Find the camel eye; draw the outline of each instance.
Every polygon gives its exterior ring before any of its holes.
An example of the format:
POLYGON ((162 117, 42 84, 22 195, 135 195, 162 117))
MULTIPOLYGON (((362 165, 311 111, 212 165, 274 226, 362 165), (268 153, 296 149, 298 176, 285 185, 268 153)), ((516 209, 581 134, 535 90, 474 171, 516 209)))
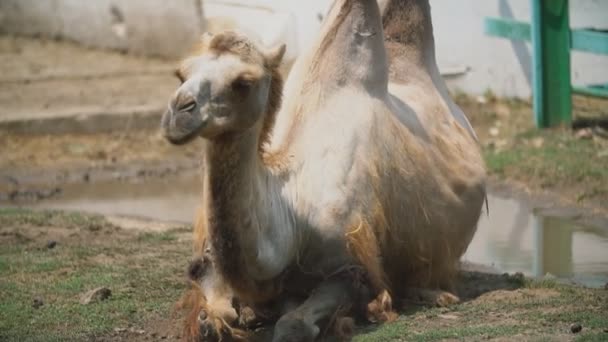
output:
POLYGON ((253 84, 253 80, 247 78, 239 77, 233 81, 231 86, 232 86, 233 91, 240 93, 242 93, 246 92, 250 89, 253 84))

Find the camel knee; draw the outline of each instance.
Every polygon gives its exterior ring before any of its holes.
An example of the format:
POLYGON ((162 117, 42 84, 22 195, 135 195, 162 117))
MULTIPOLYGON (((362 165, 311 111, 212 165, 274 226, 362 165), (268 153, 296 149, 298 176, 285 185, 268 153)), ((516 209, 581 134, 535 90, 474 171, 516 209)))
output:
POLYGON ((355 298, 352 282, 346 279, 335 279, 322 282, 301 305, 286 313, 280 318, 275 326, 273 340, 275 342, 307 342, 314 341, 318 336, 321 330, 320 323, 331 321, 337 314, 350 309, 355 298))
POLYGON ((277 321, 274 331, 273 342, 313 342, 318 335, 321 329, 316 324, 308 321, 305 318, 298 315, 291 315, 287 314, 277 321))

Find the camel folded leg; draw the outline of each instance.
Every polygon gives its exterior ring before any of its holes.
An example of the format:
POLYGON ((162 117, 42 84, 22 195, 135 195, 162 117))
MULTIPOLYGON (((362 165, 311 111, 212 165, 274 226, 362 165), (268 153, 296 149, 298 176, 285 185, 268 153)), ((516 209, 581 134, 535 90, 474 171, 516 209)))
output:
POLYGON ((353 301, 354 297, 354 293, 352 283, 346 279, 331 279, 323 281, 302 304, 293 310, 286 313, 277 321, 274 331, 273 342, 307 342, 314 341, 320 332, 320 322, 329 320, 338 311, 342 309, 349 308, 353 301))

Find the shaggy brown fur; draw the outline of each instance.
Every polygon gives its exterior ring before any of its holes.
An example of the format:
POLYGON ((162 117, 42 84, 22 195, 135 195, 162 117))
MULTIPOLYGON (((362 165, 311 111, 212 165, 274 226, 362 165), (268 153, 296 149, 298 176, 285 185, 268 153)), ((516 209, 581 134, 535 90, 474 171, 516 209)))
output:
MULTIPOLYGON (((183 299, 188 310, 187 336, 201 334, 200 321, 207 322, 204 331, 212 331, 216 336, 231 335, 243 338, 242 331, 234 329, 234 311, 220 317, 227 305, 221 299, 237 299, 239 303, 262 306, 273 300, 285 307, 273 307, 274 313, 282 315, 275 330, 281 341, 288 341, 294 330, 312 338, 326 322, 338 335, 347 337, 352 331, 354 317, 362 317, 375 323, 395 320, 394 306, 409 295, 448 304, 458 299, 436 289, 450 289, 458 258, 463 254, 474 232, 485 189, 484 166, 474 139, 455 119, 453 106, 442 93, 443 89, 436 76, 430 9, 426 0, 388 0, 381 23, 374 1, 339 0, 313 54, 297 70, 297 81, 284 108, 287 116, 276 117, 281 101, 283 83, 276 65, 266 62, 265 53, 244 37, 229 33, 204 38, 198 52, 219 57, 227 53, 264 70, 262 77, 271 78, 266 114, 243 134, 209 135, 205 148, 205 170, 203 204, 195 227, 194 262, 189 274, 197 282, 183 299), (353 140, 323 139, 311 148, 307 145, 320 130, 328 137, 332 130, 317 123, 344 124, 343 135, 353 140), (220 295, 203 296, 203 292, 216 294, 206 281, 205 266, 209 259, 219 281, 220 295), (341 161, 343 156, 352 156, 342 170, 339 162, 331 166, 346 173, 332 173, 325 184, 320 162, 341 161), (314 201, 327 183, 328 189, 327 207, 314 201), (404 111, 392 107, 394 98, 404 103, 404 111), (349 96, 362 98, 352 103, 363 108, 349 108, 349 96), (388 79, 385 52, 392 58, 388 79), (279 127, 276 141, 271 141, 275 124, 279 127), (386 34, 384 42, 378 32, 382 28, 386 34), (420 121, 418 127, 403 118, 420 121), (249 158, 256 153, 263 162, 249 158), (302 175, 303 182, 291 182, 302 175), (271 151, 266 144, 276 143, 271 151), (210 245, 213 256, 206 255, 210 245), (295 249, 286 251, 277 245, 295 249), (261 277, 252 277, 259 269, 261 277)), ((180 76, 188 78, 188 59, 180 71, 180 76)))
MULTIPOLYGON (((202 264, 209 262, 208 258, 209 244, 212 243, 215 247, 216 256, 223 260, 215 266, 243 302, 250 301, 260 302, 273 297, 280 291, 280 283, 258 283, 242 276, 246 273, 241 268, 244 264, 240 253, 241 249, 237 242, 234 229, 239 223, 232 222, 233 216, 223 210, 229 207, 224 203, 229 201, 235 185, 231 183, 231 170, 235 170, 231 164, 225 164, 225 156, 235 154, 230 143, 223 144, 217 143, 214 155, 221 157, 221 162, 210 161, 212 177, 215 181, 205 191, 207 205, 199 208, 194 227, 194 235, 193 250, 195 259, 189 272, 191 276, 200 275, 202 264), (216 240, 210 240, 209 236, 215 229, 222 232, 210 235, 216 240)), ((226 53, 237 55, 244 61, 252 63, 259 62, 264 59, 255 47, 235 34, 229 32, 209 37, 204 37, 195 49, 195 53, 191 58, 204 53, 214 53, 219 55, 226 53)), ((201 333, 199 315, 202 311, 208 313, 207 303, 200 286, 195 282, 201 279, 193 279, 191 287, 184 295, 177 306, 186 312, 184 324, 184 334, 189 340, 196 341, 201 333)), ((278 70, 278 65, 264 65, 271 80, 267 109, 260 134, 258 149, 260 156, 265 156, 265 148, 281 102, 283 80, 278 70)), ((247 334, 242 330, 231 327, 231 325, 219 318, 208 317, 207 321, 212 322, 212 326, 208 327, 216 337, 227 336, 237 339, 246 339, 247 334)), ((187 63, 175 73, 182 81, 188 77, 187 63)))

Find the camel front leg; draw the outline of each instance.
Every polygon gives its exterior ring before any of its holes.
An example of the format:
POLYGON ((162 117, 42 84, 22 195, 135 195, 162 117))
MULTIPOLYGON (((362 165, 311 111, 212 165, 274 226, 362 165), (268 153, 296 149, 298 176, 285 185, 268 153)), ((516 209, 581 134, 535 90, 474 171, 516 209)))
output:
POLYGON ((217 273, 208 256, 202 256, 191 263, 188 273, 193 286, 184 298, 182 305, 188 312, 185 322, 186 339, 190 341, 197 341, 201 339, 208 341, 220 340, 224 337, 244 337, 243 331, 233 327, 238 323, 238 314, 233 305, 233 294, 230 288, 217 273))
POLYGON ((305 342, 314 341, 320 332, 319 323, 330 319, 338 310, 351 308, 355 295, 352 282, 347 279, 330 279, 322 282, 301 305, 283 315, 277 322, 274 331, 273 342, 305 342))

